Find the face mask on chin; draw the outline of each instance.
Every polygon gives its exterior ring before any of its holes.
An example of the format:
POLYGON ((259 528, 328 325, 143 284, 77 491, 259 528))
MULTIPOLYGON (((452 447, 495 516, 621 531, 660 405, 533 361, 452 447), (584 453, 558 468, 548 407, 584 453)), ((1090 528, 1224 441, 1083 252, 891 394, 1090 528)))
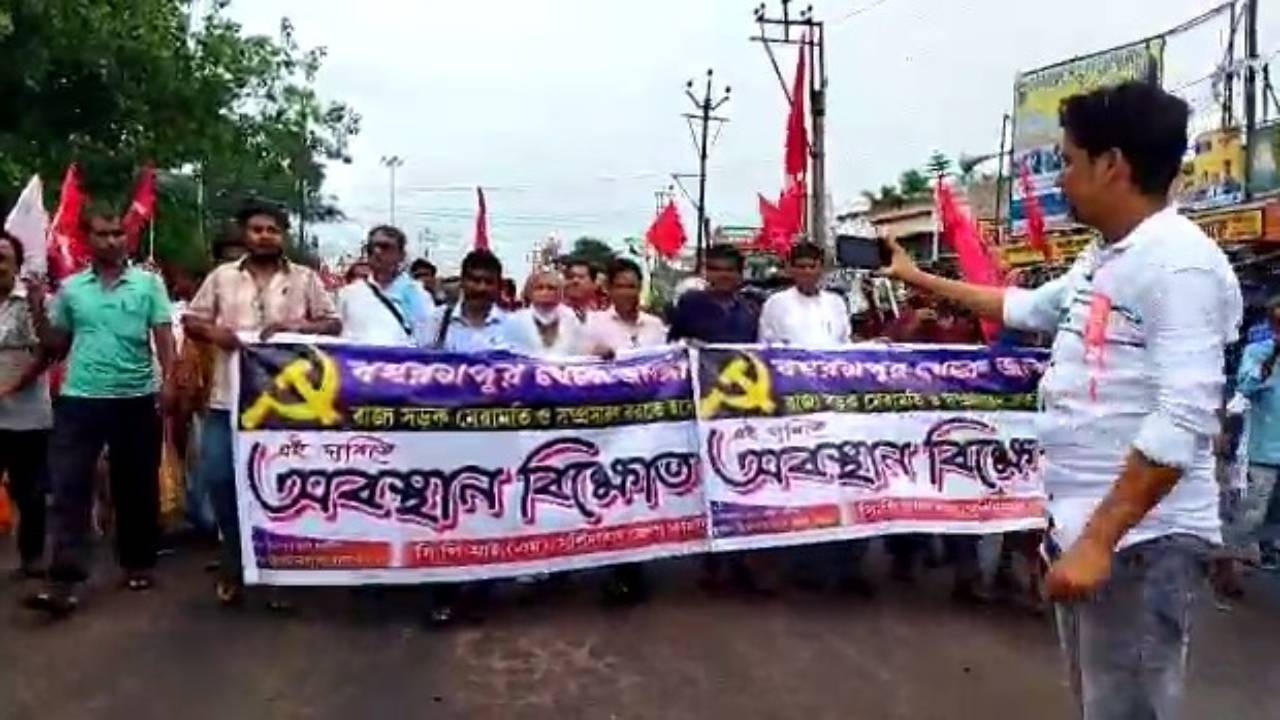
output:
POLYGON ((536 323, 543 326, 547 326, 557 323, 560 318, 557 305, 546 309, 536 306, 532 306, 532 314, 536 323))

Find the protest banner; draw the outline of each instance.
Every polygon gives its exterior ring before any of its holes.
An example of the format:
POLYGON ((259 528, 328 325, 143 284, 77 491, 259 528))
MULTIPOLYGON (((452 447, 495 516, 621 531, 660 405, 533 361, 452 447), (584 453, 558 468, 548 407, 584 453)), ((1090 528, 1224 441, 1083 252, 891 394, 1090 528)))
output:
POLYGON ((584 568, 738 547, 755 547, 919 529, 962 532, 993 531, 1042 525, 1036 446, 1029 436, 1032 397, 1045 355, 1038 351, 973 349, 928 351, 877 346, 823 353, 804 350, 670 347, 612 362, 536 360, 502 352, 462 355, 410 349, 292 343, 253 345, 240 352, 235 451, 246 582, 307 585, 452 581, 584 568), (823 528, 776 527, 780 515, 821 517, 823 528), (747 530, 709 531, 708 519, 724 528, 736 522, 747 530), (824 514, 837 507, 839 523, 824 514))
POLYGON ((822 351, 781 348, 711 348, 698 353, 699 434, 713 551, 820 542, 898 532, 993 533, 1043 526, 1044 511, 1038 449, 1033 430, 1036 390, 1046 360, 1043 351, 1021 349, 870 347, 853 350, 822 351))

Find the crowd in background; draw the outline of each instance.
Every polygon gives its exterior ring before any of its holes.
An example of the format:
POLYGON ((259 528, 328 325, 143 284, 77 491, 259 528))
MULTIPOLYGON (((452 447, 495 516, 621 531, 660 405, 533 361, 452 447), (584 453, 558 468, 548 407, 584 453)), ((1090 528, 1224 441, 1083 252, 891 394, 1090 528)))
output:
MULTIPOLYGON (((339 291, 327 291, 316 272, 283 257, 288 218, 270 205, 248 204, 212 249, 216 268, 202 279, 171 269, 160 276, 124 258, 117 216, 91 209, 83 219, 93 254, 93 266, 67 280, 49 302, 40 283, 20 279, 22 246, 10 237, 0 241, 0 455, 20 520, 17 533, 21 578, 49 580, 43 589, 27 598, 28 606, 60 617, 75 611, 88 570, 92 531, 112 534, 127 589, 149 590, 164 527, 220 540, 215 595, 223 605, 238 604, 244 596, 233 468, 228 364, 242 342, 285 332, 341 336, 354 342, 464 352, 503 349, 542 358, 613 358, 671 342, 770 343, 823 347, 858 341, 975 345, 985 340, 973 313, 920 291, 908 294, 897 313, 868 298, 856 316, 843 296, 823 289, 824 252, 808 242, 795 245, 786 264, 791 285, 761 301, 743 290, 744 259, 731 245, 710 247, 701 276, 685 284, 673 303, 652 315, 640 307, 644 273, 635 262, 620 257, 599 270, 578 257, 532 269, 519 291, 495 255, 478 249, 465 257, 457 283, 442 281, 430 260, 406 258, 406 236, 394 226, 374 227, 339 291), (61 369, 66 377, 49 388, 48 377, 61 369)), ((1275 551, 1261 534, 1277 526, 1277 503, 1266 504, 1280 464, 1280 439, 1268 388, 1276 358, 1275 342, 1267 340, 1245 350, 1231 416, 1244 419, 1221 444, 1224 469, 1247 463, 1239 482, 1224 476, 1223 508, 1230 521, 1232 550, 1218 565, 1222 597, 1239 597, 1241 562, 1274 566, 1275 551), (1263 537, 1262 554, 1245 551, 1263 537)), ((994 592, 1039 606, 1038 532, 1005 535, 992 585, 983 583, 976 536, 898 535, 885 539, 894 582, 913 583, 921 567, 954 566, 953 598, 962 602, 983 602, 994 592)), ((866 596, 875 592, 863 569, 867 540, 792 550, 706 557, 704 583, 741 592, 774 592, 785 582, 812 589, 832 587, 866 596)), ((481 604, 489 584, 432 587, 430 617, 439 624, 481 604)), ((634 603, 649 594, 649 582, 639 564, 612 568, 602 593, 609 602, 634 603)), ((269 606, 287 607, 278 593, 270 593, 269 606)), ((1271 306, 1271 323, 1280 328, 1280 308, 1271 306)), ((1037 337, 1001 337, 1026 343, 1037 337)))

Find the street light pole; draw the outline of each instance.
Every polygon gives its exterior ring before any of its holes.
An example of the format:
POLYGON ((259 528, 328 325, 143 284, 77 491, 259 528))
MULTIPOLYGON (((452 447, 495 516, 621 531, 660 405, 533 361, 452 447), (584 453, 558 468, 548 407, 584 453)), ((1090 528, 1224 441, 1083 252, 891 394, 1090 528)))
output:
POLYGON ((699 188, 697 206, 697 214, 696 271, 700 273, 704 264, 707 236, 705 226, 707 217, 705 208, 707 173, 707 163, 709 148, 709 126, 712 121, 723 123, 728 119, 714 116, 714 112, 728 101, 731 90, 726 86, 722 94, 717 100, 712 93, 713 70, 707 69, 704 95, 700 98, 693 94, 693 80, 687 81, 685 93, 697 110, 697 114, 685 114, 684 116, 690 124, 697 121, 700 127, 696 140, 696 144, 699 157, 699 188))
POLYGON ((396 172, 398 168, 404 165, 404 161, 400 156, 394 155, 389 156, 382 156, 379 163, 388 168, 390 176, 389 193, 389 222, 393 227, 396 223, 395 203, 396 193, 396 172))

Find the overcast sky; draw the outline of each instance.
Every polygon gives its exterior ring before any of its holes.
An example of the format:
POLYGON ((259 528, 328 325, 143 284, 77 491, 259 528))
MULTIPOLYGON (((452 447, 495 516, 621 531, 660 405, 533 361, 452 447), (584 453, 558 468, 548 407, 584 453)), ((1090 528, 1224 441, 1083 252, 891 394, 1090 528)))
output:
MULTIPOLYGON (((753 0, 292 0, 235 0, 230 11, 252 33, 274 33, 282 16, 292 18, 300 43, 330 51, 318 83, 323 96, 348 102, 363 116, 363 131, 353 144, 354 163, 331 168, 327 191, 337 195, 351 222, 326 229, 322 248, 329 253, 355 248, 365 227, 388 219, 389 176, 379 157, 395 154, 405 158, 397 182, 397 222, 414 238, 426 226, 444 239, 434 255, 444 267, 455 266, 471 239, 476 185, 488 187, 491 232, 500 255, 516 275, 524 272, 526 254, 535 242, 554 232, 567 243, 584 234, 614 239, 642 235, 654 213, 654 192, 671 184, 670 173, 696 172, 697 161, 682 113, 692 110, 683 85, 714 67, 717 86, 732 85, 732 98, 721 110, 729 119, 711 153, 707 209, 717 224, 756 224, 756 192, 778 193, 787 105, 761 45, 751 42, 753 0)), ((862 190, 893 181, 903 169, 921 165, 935 147, 952 156, 996 151, 1002 114, 1010 110, 1015 73, 1162 32, 1220 3, 1215 0, 817 0, 814 14, 828 22, 828 175, 834 206, 847 205, 862 190)), ((1166 87, 1180 87, 1194 105, 1206 111, 1212 102, 1212 82, 1194 82, 1210 73, 1227 37, 1225 18, 1171 41, 1166 52, 1166 87)), ((1280 9, 1264 4, 1260 45, 1263 56, 1280 49, 1280 9)), ((785 76, 794 70, 794 50, 780 57, 785 76)), ((680 210, 692 234, 694 209, 685 201, 680 210)))

